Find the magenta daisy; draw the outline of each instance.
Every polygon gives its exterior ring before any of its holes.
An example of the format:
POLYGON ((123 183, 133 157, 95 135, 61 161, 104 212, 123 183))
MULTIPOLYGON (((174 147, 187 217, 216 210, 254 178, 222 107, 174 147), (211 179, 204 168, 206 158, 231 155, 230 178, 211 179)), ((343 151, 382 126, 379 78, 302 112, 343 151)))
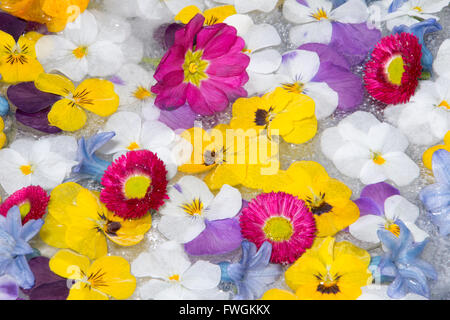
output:
POLYGON ((222 23, 203 27, 205 18, 198 14, 183 28, 176 32, 174 43, 162 59, 153 77, 159 82, 151 88, 156 95, 155 105, 162 109, 172 109, 182 106, 187 102, 194 112, 204 115, 211 115, 218 111, 222 111, 228 106, 229 102, 241 97, 247 96, 247 92, 242 87, 248 80, 246 69, 251 59, 243 51, 245 44, 244 40, 238 36, 235 28, 222 23))
POLYGON ((101 192, 100 198, 107 208, 119 216, 125 219, 139 218, 145 215, 151 210, 157 210, 164 204, 164 200, 168 199, 167 192, 167 171, 163 161, 158 158, 153 152, 146 150, 140 150, 138 151, 131 151, 117 159, 110 165, 103 175, 101 183, 104 187, 101 192))
POLYGON ((271 262, 276 263, 292 263, 298 259, 306 250, 311 247, 316 236, 316 227, 315 220, 312 213, 303 201, 292 195, 282 192, 275 193, 274 192, 259 195, 249 203, 247 208, 243 209, 240 219, 241 232, 244 237, 255 244, 259 248, 266 240, 272 244, 272 249, 271 262))
POLYGON ((22 224, 24 224, 30 220, 36 220, 42 218, 46 211, 48 203, 50 198, 47 193, 42 187, 38 186, 29 186, 19 190, 15 192, 3 202, 0 206, 0 215, 7 216, 8 211, 14 206, 18 206, 21 214, 22 220, 22 224))
POLYGON ((401 33, 382 38, 378 43, 372 53, 370 61, 366 64, 364 77, 365 87, 372 97, 386 104, 396 104, 408 102, 414 94, 419 82, 422 71, 421 61, 422 53, 422 47, 417 37, 409 33, 401 33))

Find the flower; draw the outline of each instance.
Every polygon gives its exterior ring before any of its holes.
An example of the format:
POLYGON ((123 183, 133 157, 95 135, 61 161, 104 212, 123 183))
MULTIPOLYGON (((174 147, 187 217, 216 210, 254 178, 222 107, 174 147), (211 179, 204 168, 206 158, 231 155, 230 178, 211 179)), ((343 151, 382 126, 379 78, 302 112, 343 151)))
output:
POLYGON ((238 99, 233 105, 232 111, 234 115, 229 125, 233 128, 246 130, 253 128, 257 130, 266 129, 269 140, 272 135, 281 135, 286 142, 299 144, 304 143, 312 139, 315 135, 317 131, 317 120, 314 114, 314 101, 305 95, 302 94, 292 95, 281 88, 278 88, 262 97, 242 98, 238 99))
POLYGON ((44 71, 43 67, 36 58, 35 45, 37 41, 27 34, 20 36, 17 41, 9 34, 0 30, 0 45, 3 49, 0 53, 0 73, 2 77, 2 81, 8 83, 14 83, 28 81, 34 81, 38 75, 44 71))
POLYGON ((0 300, 15 300, 18 298, 19 294, 19 287, 14 278, 8 275, 2 275, 4 276, 0 276, 0 300))
POLYGON ((184 252, 182 246, 170 241, 161 244, 156 247, 141 253, 131 264, 132 273, 137 277, 151 277, 151 279, 145 281, 138 289, 139 294, 142 299, 167 300, 200 300, 219 299, 224 296, 217 289, 221 276, 221 271, 219 266, 206 261, 200 260, 192 264, 187 256, 184 252))
MULTIPOLYGON (((162 2, 158 0, 137 0, 137 2, 139 9, 139 14, 148 19, 153 20, 167 20, 168 16, 170 18, 177 14, 184 8, 190 6, 195 6, 201 10, 205 9, 205 5, 203 0, 166 0, 162 2)), ((134 2, 136 0, 132 0, 129 2, 134 2)))
POLYGON ((116 256, 104 256, 99 258, 91 263, 87 257, 75 253, 69 250, 59 250, 50 260, 49 265, 51 270, 59 276, 75 281, 71 288, 67 300, 108 300, 110 296, 116 299, 126 299, 132 295, 136 287, 136 279, 130 272, 130 265, 124 258, 116 256))
POLYGON ((187 253, 191 255, 222 254, 233 251, 240 246, 242 238, 238 221, 232 218, 238 214, 242 206, 242 197, 238 190, 225 184, 215 197, 202 180, 192 176, 183 176, 168 192, 169 199, 159 212, 162 216, 157 229, 167 238, 183 244, 187 253))
POLYGON ((49 197, 46 192, 42 187, 38 186, 28 186, 17 191, 7 198, 0 206, 0 215, 7 216, 8 211, 14 206, 18 207, 21 214, 22 220, 22 224, 26 223, 30 220, 34 220, 41 219, 46 212, 47 206, 49 201, 49 197))
POLYGON ((137 114, 132 112, 118 112, 110 117, 102 130, 108 132, 115 132, 115 136, 98 151, 105 154, 114 154, 114 160, 129 151, 136 150, 149 150, 155 153, 164 163, 168 171, 168 179, 173 178, 177 172, 178 163, 184 159, 175 159, 174 149, 176 136, 173 130, 161 122, 157 121, 142 121, 141 117, 137 114))
POLYGON ((306 250, 312 246, 315 237, 316 229, 316 225, 312 214, 304 202, 296 197, 282 192, 276 193, 267 193, 259 195, 249 203, 248 207, 243 209, 239 218, 240 222, 242 235, 247 239, 255 244, 259 248, 266 241, 272 244, 272 253, 270 261, 274 263, 292 263, 302 255, 306 250))
POLYGON ((442 149, 444 149, 448 151, 450 151, 450 129, 445 135, 443 139, 443 144, 434 146, 426 150, 423 154, 422 158, 424 166, 429 169, 432 170, 432 155, 433 157, 435 151, 442 149))
POLYGON ((13 277, 19 286, 25 289, 31 288, 34 284, 35 278, 28 265, 25 255, 32 253, 33 250, 28 243, 39 231, 43 224, 43 220, 30 220, 22 226, 20 211, 18 207, 14 205, 8 212, 6 216, 0 215, 0 276, 7 275, 13 277))
POLYGON ((352 190, 339 180, 330 177, 323 166, 316 162, 310 161, 301 161, 295 162, 285 171, 281 170, 269 180, 263 188, 264 192, 276 191, 282 191, 293 195, 304 201, 306 205, 312 213, 316 222, 317 232, 317 236, 321 237, 334 235, 341 230, 347 227, 358 219, 359 215, 359 211, 357 205, 351 200, 352 190))
POLYGON ((184 24, 188 24, 191 20, 193 18, 198 14, 202 14, 205 18, 205 25, 211 25, 221 23, 223 23, 226 18, 237 13, 233 5, 229 5, 214 7, 206 10, 202 13, 200 9, 194 5, 190 5, 185 7, 176 15, 174 19, 184 24))
POLYGON ((140 150, 136 151, 130 151, 117 159, 111 164, 105 172, 102 178, 102 182, 103 188, 100 195, 101 202, 105 203, 106 207, 117 215, 126 219, 143 217, 151 210, 157 210, 164 204, 164 200, 167 199, 167 171, 163 162, 153 152, 146 150, 140 150))
MULTIPOLYGON (((57 71, 61 72, 73 81, 80 81, 87 75, 97 77, 103 77, 115 74, 126 60, 122 51, 120 44, 125 40, 126 35, 119 40, 114 38, 118 33, 114 33, 101 32, 101 24, 91 12, 85 10, 75 21, 68 24, 61 35, 46 35, 40 38, 36 44, 36 52, 37 58, 42 64, 46 72, 57 71)), ((121 21, 122 28, 127 28, 127 21, 121 21)))
POLYGON ((351 62, 352 65, 357 64, 365 60, 367 53, 372 49, 374 44, 380 39, 381 35, 380 30, 368 25, 367 21, 369 14, 368 9, 364 1, 356 0, 350 0, 343 3, 338 3, 334 6, 335 1, 323 0, 285 0, 283 7, 283 16, 289 21, 295 24, 290 30, 289 34, 289 38, 292 43, 297 46, 308 43, 316 43, 329 44, 338 52, 351 62))
MULTIPOLYGON (((14 40, 18 40, 18 38, 24 34, 26 29, 27 29, 27 22, 23 20, 13 16, 5 12, 0 12, 0 30, 6 33, 11 35, 14 39, 14 40)), ((0 3, 0 9, 3 4, 4 3, 0 3)))
POLYGON ((293 265, 289 267, 285 273, 286 284, 293 290, 295 294, 285 290, 277 289, 271 289, 264 294, 262 298, 264 300, 295 299, 306 300, 353 300, 359 297, 362 292, 361 287, 368 285, 372 282, 372 275, 368 268, 370 261, 370 256, 368 252, 346 241, 337 242, 332 237, 318 238, 315 242, 313 247, 305 252, 293 265))
POLYGON ((416 226, 415 222, 418 217, 420 212, 419 208, 400 195, 400 193, 397 189, 386 183, 381 182, 379 183, 366 186, 362 190, 360 198, 355 201, 360 210, 361 216, 358 220, 349 227, 349 232, 357 239, 368 242, 377 243, 380 241, 377 234, 378 230, 386 229, 396 236, 400 236, 400 227, 394 223, 398 219, 402 220, 411 232, 415 241, 419 242, 428 237, 427 233, 416 226))
POLYGON ((10 109, 9 103, 4 96, 0 96, 0 117, 4 117, 5 116, 9 113, 10 109))
POLYGON ((371 60, 366 63, 364 78, 365 86, 370 95, 381 102, 388 104, 395 104, 408 102, 414 94, 419 83, 418 81, 422 72, 421 60, 422 56, 422 49, 417 37, 409 33, 401 33, 388 36, 381 39, 376 46, 371 55, 371 60))
POLYGON ((437 52, 435 60, 433 63, 433 69, 435 73, 442 77, 450 78, 450 68, 448 63, 448 59, 450 55, 450 39, 445 39, 442 43, 437 52))
POLYGON ((315 103, 315 114, 318 119, 322 119, 327 117, 333 113, 337 108, 348 111, 353 110, 362 102, 363 92, 363 88, 361 80, 356 75, 345 69, 332 63, 322 62, 318 53, 311 50, 293 50, 283 54, 281 66, 276 74, 276 81, 271 85, 280 87, 289 92, 295 94, 304 94, 312 98, 315 103))
POLYGON ((65 136, 46 137, 36 141, 26 138, 16 140, 7 148, 0 150, 0 183, 4 189, 8 194, 12 194, 22 188, 32 185, 38 185, 46 190, 50 190, 62 182, 73 166, 76 165, 75 159, 76 141, 73 137, 65 136))
POLYGON ((234 297, 235 300, 250 300, 259 299, 262 295, 266 287, 276 281, 282 275, 282 268, 278 265, 269 263, 273 246, 268 242, 264 242, 258 251, 255 244, 247 241, 242 241, 242 257, 238 263, 223 262, 219 264, 222 271, 221 279, 225 282, 231 282, 235 284, 237 288, 237 293, 234 297))
POLYGON ((5 146, 7 142, 7 138, 5 133, 3 131, 5 127, 3 118, 1 116, 0 119, 0 149, 1 149, 5 146))
POLYGON ((213 0, 216 2, 230 4, 234 5, 238 13, 247 13, 253 11, 259 11, 266 12, 266 13, 270 12, 275 8, 278 1, 276 0, 213 0))
POLYGON ((236 35, 236 29, 225 24, 219 24, 203 27, 205 18, 198 14, 184 28, 177 31, 175 37, 175 43, 164 56, 153 77, 158 81, 156 85, 152 87, 152 92, 157 95, 155 105, 162 109, 172 109, 184 105, 187 101, 193 111, 203 115, 211 115, 218 111, 223 111, 229 103, 239 97, 246 96, 246 92, 242 87, 248 80, 248 76, 245 70, 250 60, 248 56, 241 52, 245 45, 244 41, 236 35))
POLYGON ((114 85, 109 81, 101 79, 89 79, 85 80, 75 88, 74 84, 68 79, 59 75, 41 73, 35 81, 36 88, 43 92, 60 96, 60 99, 54 103, 48 115, 48 121, 51 125, 59 128, 65 131, 76 131, 82 128, 88 119, 84 110, 85 109, 103 117, 107 117, 116 112, 119 104, 119 97, 114 91, 114 85))
POLYGON ((450 178, 449 174, 450 162, 450 153, 443 149, 434 152, 432 159, 432 167, 434 176, 436 181, 434 184, 427 186, 420 191, 419 196, 426 209, 430 215, 433 223, 439 226, 439 231, 442 236, 447 236, 450 232, 450 198, 449 194, 450 186, 450 178))
POLYGON ((244 51, 250 58, 250 62, 247 71, 250 80, 246 83, 245 88, 250 96, 256 93, 260 94, 270 90, 273 81, 274 73, 280 66, 282 59, 280 53, 276 50, 272 48, 281 44, 281 39, 276 29, 272 25, 265 23, 255 25, 253 21, 248 15, 235 14, 225 19, 224 23, 237 28, 237 35, 243 38, 245 42, 245 47, 244 51))
POLYGON ((340 172, 353 178, 359 178, 363 184, 371 184, 387 180, 391 180, 399 186, 404 186, 409 184, 419 176, 419 167, 404 153, 408 146, 408 140, 398 129, 386 123, 378 121, 373 115, 367 112, 358 111, 345 118, 335 127, 327 128, 323 133, 321 137, 321 148, 326 157, 331 159, 340 172))
POLYGON ((418 258, 428 241, 414 242, 412 234, 401 220, 394 221, 400 227, 400 236, 396 236, 387 230, 378 230, 377 232, 380 239, 383 244, 387 249, 380 262, 379 269, 382 276, 388 276, 394 278, 387 291, 388 296, 394 299, 398 299, 403 297, 410 292, 418 294, 423 296, 429 298, 429 290, 426 278, 436 280, 437 278, 437 273, 431 265, 424 261, 418 258))
POLYGON ((416 93, 407 104, 390 106, 384 110, 385 117, 392 123, 398 127, 408 138, 411 143, 422 145, 431 145, 443 139, 448 130, 450 130, 450 92, 448 89, 448 79, 440 77, 435 81, 428 80, 421 81, 418 89, 416 93))
POLYGON ((100 202, 97 195, 75 183, 71 182, 67 182, 58 186, 52 191, 48 210, 49 212, 41 231, 40 235, 43 241, 52 246, 59 248, 69 248, 92 259, 95 259, 107 254, 107 243, 106 238, 121 246, 129 246, 137 244, 144 238, 144 234, 150 229, 152 220, 150 214, 141 219, 133 220, 126 220, 114 215, 113 213, 106 209, 105 205, 100 202))

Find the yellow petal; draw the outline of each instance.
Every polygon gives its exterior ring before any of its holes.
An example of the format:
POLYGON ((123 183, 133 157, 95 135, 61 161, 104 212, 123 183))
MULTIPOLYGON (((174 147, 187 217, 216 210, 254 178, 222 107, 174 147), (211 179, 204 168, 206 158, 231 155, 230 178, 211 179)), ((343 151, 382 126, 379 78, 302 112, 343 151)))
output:
POLYGON ((285 273, 285 279, 288 286, 295 291, 302 286, 314 285, 317 287, 319 283, 317 277, 319 274, 324 275, 327 273, 326 267, 320 259, 316 256, 308 254, 304 254, 290 267, 289 267, 285 273))
POLYGON ((95 290, 90 288, 86 285, 82 283, 76 283, 71 289, 67 298, 67 300, 109 300, 108 296, 98 290, 95 290))
POLYGON ((148 214, 142 218, 136 219, 125 220, 115 215, 108 211, 109 213, 107 217, 109 221, 120 223, 120 229, 113 234, 107 232, 105 233, 108 238, 117 244, 123 246, 131 246, 136 244, 143 240, 145 234, 151 227, 152 222, 152 218, 150 214, 148 214))
POLYGON ((450 145, 436 145, 438 146, 434 146, 426 150, 423 155, 422 159, 425 167, 431 170, 432 170, 432 157, 435 151, 442 149, 446 150, 450 152, 450 145))
POLYGON ((201 14, 202 13, 200 9, 194 5, 189 5, 191 6, 184 7, 174 18, 175 21, 179 21, 184 24, 188 24, 192 18, 194 18, 197 14, 201 14))
POLYGON ((233 105, 232 110, 232 118, 230 123, 230 127, 235 128, 240 128, 246 130, 250 128, 265 127, 263 126, 258 126, 255 121, 256 119, 256 111, 261 110, 268 112, 270 108, 269 103, 265 99, 258 97, 252 97, 250 98, 241 98, 237 99, 233 105))
POLYGON ((370 259, 370 254, 365 250, 356 246, 353 244, 347 241, 336 242, 334 249, 334 252, 335 260, 339 259, 342 255, 349 255, 353 256, 357 258, 364 264, 366 269, 369 266, 371 258, 370 259))
POLYGON ((205 24, 210 25, 216 24, 219 23, 223 23, 226 18, 233 15, 237 13, 236 10, 233 5, 226 5, 224 6, 220 6, 205 10, 204 12, 205 20, 205 24))
POLYGON ((136 287, 136 279, 130 272, 130 266, 127 260, 121 257, 113 256, 104 256, 93 262, 88 272, 90 274, 103 274, 96 285, 95 281, 92 283, 93 287, 117 299, 126 299, 132 295, 136 287))
POLYGON ((450 146, 450 130, 449 130, 444 137, 444 144, 448 146, 450 146))
POLYGON ((40 236, 43 241, 50 246, 63 249, 68 247, 65 240, 66 232, 66 225, 56 220, 54 216, 50 214, 48 214, 45 219, 45 221, 40 231, 40 236))
POLYGON ((228 165, 228 164, 217 165, 216 169, 209 173, 204 179, 209 188, 213 190, 217 190, 221 188, 225 184, 232 186, 236 186, 242 184, 246 178, 247 172, 247 165, 243 164, 228 165))
MULTIPOLYGON (((2 47, 6 46, 12 48, 16 45, 16 42, 13 37, 9 34, 5 32, 0 30, 0 43, 2 47)), ((4 50, 1 50, 0 53, 0 57, 4 56, 4 55, 8 53, 4 50)))
POLYGON ((66 210, 69 205, 76 205, 76 198, 78 194, 83 188, 82 186, 76 183, 72 182, 68 182, 59 185, 53 189, 50 195, 50 199, 49 203, 48 208, 49 215, 51 215, 57 220, 61 223, 66 224, 70 224, 70 215, 66 214, 66 210))
POLYGON ((73 279, 78 280, 83 278, 83 274, 86 275, 90 265, 90 262, 88 258, 82 255, 76 253, 69 250, 64 249, 59 251, 50 259, 49 264, 50 269, 56 274, 64 278, 73 279))
MULTIPOLYGON (((328 266, 332 264, 334 257, 334 252, 335 238, 331 237, 328 237, 324 239, 324 240, 317 248, 317 253, 319 258, 325 266, 328 266)), ((312 246, 315 246, 316 242, 315 244, 312 246)))
POLYGON ((91 224, 95 225, 95 221, 101 220, 100 214, 102 213, 100 203, 97 197, 88 189, 82 188, 78 193, 75 200, 76 204, 70 205, 66 208, 66 213, 70 218, 70 225, 73 226, 84 227, 91 224))
POLYGON ((189 162, 179 167, 178 170, 185 173, 199 173, 207 171, 213 169, 216 165, 215 163, 211 164, 206 164, 205 158, 204 156, 207 150, 214 150, 214 142, 209 134, 203 129, 198 127, 194 127, 189 129, 182 132, 180 136, 187 141, 192 144, 193 150, 189 162))
POLYGON ((318 230, 317 236, 320 237, 332 236, 350 225, 356 221, 359 217, 359 209, 357 205, 353 202, 349 200, 346 200, 346 203, 343 205, 329 201, 325 201, 333 207, 331 211, 323 214, 314 216, 316 221, 316 226, 318 230))
POLYGON ((307 142, 316 136, 318 125, 317 119, 315 117, 307 118, 302 120, 294 121, 292 125, 292 131, 283 135, 282 136, 285 141, 289 143, 301 144, 307 142))
POLYGON ((36 88, 41 91, 58 95, 65 97, 74 92, 75 88, 73 83, 67 78, 61 75, 53 74, 42 73, 36 78, 35 83, 36 88))
POLYGON ((69 248, 92 259, 95 259, 103 256, 107 254, 107 243, 106 238, 102 231, 98 231, 98 230, 94 228, 94 224, 90 225, 92 226, 86 225, 85 227, 69 226, 67 227, 66 236, 65 240, 69 248))
POLYGON ((59 128, 65 131, 76 131, 80 129, 85 125, 87 118, 85 111, 80 108, 74 104, 71 100, 67 99, 61 99, 54 104, 50 111, 48 115, 48 120, 51 125, 59 128))
POLYGON ((271 289, 267 291, 266 291, 262 297, 261 300, 298 300, 298 297, 294 294, 286 290, 278 289, 271 289))
POLYGON ((7 141, 7 138, 5 134, 6 133, 0 132, 0 149, 1 149, 5 146, 7 141))
POLYGON ((117 111, 119 103, 119 97, 114 90, 114 84, 108 80, 96 79, 87 79, 80 84, 76 89, 74 95, 74 100, 77 104, 90 111, 100 116, 105 117, 112 115, 113 113, 117 111))
POLYGON ((28 32, 23 36, 27 39, 31 41, 35 44, 42 36, 43 38, 43 34, 37 32, 31 31, 32 32, 28 32))

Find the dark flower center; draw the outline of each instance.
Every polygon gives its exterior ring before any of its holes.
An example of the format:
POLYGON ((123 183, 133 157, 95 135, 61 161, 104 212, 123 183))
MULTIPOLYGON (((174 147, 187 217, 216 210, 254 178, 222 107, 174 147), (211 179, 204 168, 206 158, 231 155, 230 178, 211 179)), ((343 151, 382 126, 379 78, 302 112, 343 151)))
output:
POLYGON ((267 110, 259 109, 255 112, 255 123, 259 126, 266 126, 268 123, 268 116, 269 114, 267 110))

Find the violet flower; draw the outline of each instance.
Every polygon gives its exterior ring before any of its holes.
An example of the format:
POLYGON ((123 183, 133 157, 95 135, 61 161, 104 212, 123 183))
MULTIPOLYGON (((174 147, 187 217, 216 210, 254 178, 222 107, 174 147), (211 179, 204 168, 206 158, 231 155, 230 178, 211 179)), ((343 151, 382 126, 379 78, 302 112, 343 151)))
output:
POLYGON ((2 275, 4 276, 0 276, 0 300, 16 300, 19 296, 19 287, 15 279, 12 277, 8 275, 2 275))

